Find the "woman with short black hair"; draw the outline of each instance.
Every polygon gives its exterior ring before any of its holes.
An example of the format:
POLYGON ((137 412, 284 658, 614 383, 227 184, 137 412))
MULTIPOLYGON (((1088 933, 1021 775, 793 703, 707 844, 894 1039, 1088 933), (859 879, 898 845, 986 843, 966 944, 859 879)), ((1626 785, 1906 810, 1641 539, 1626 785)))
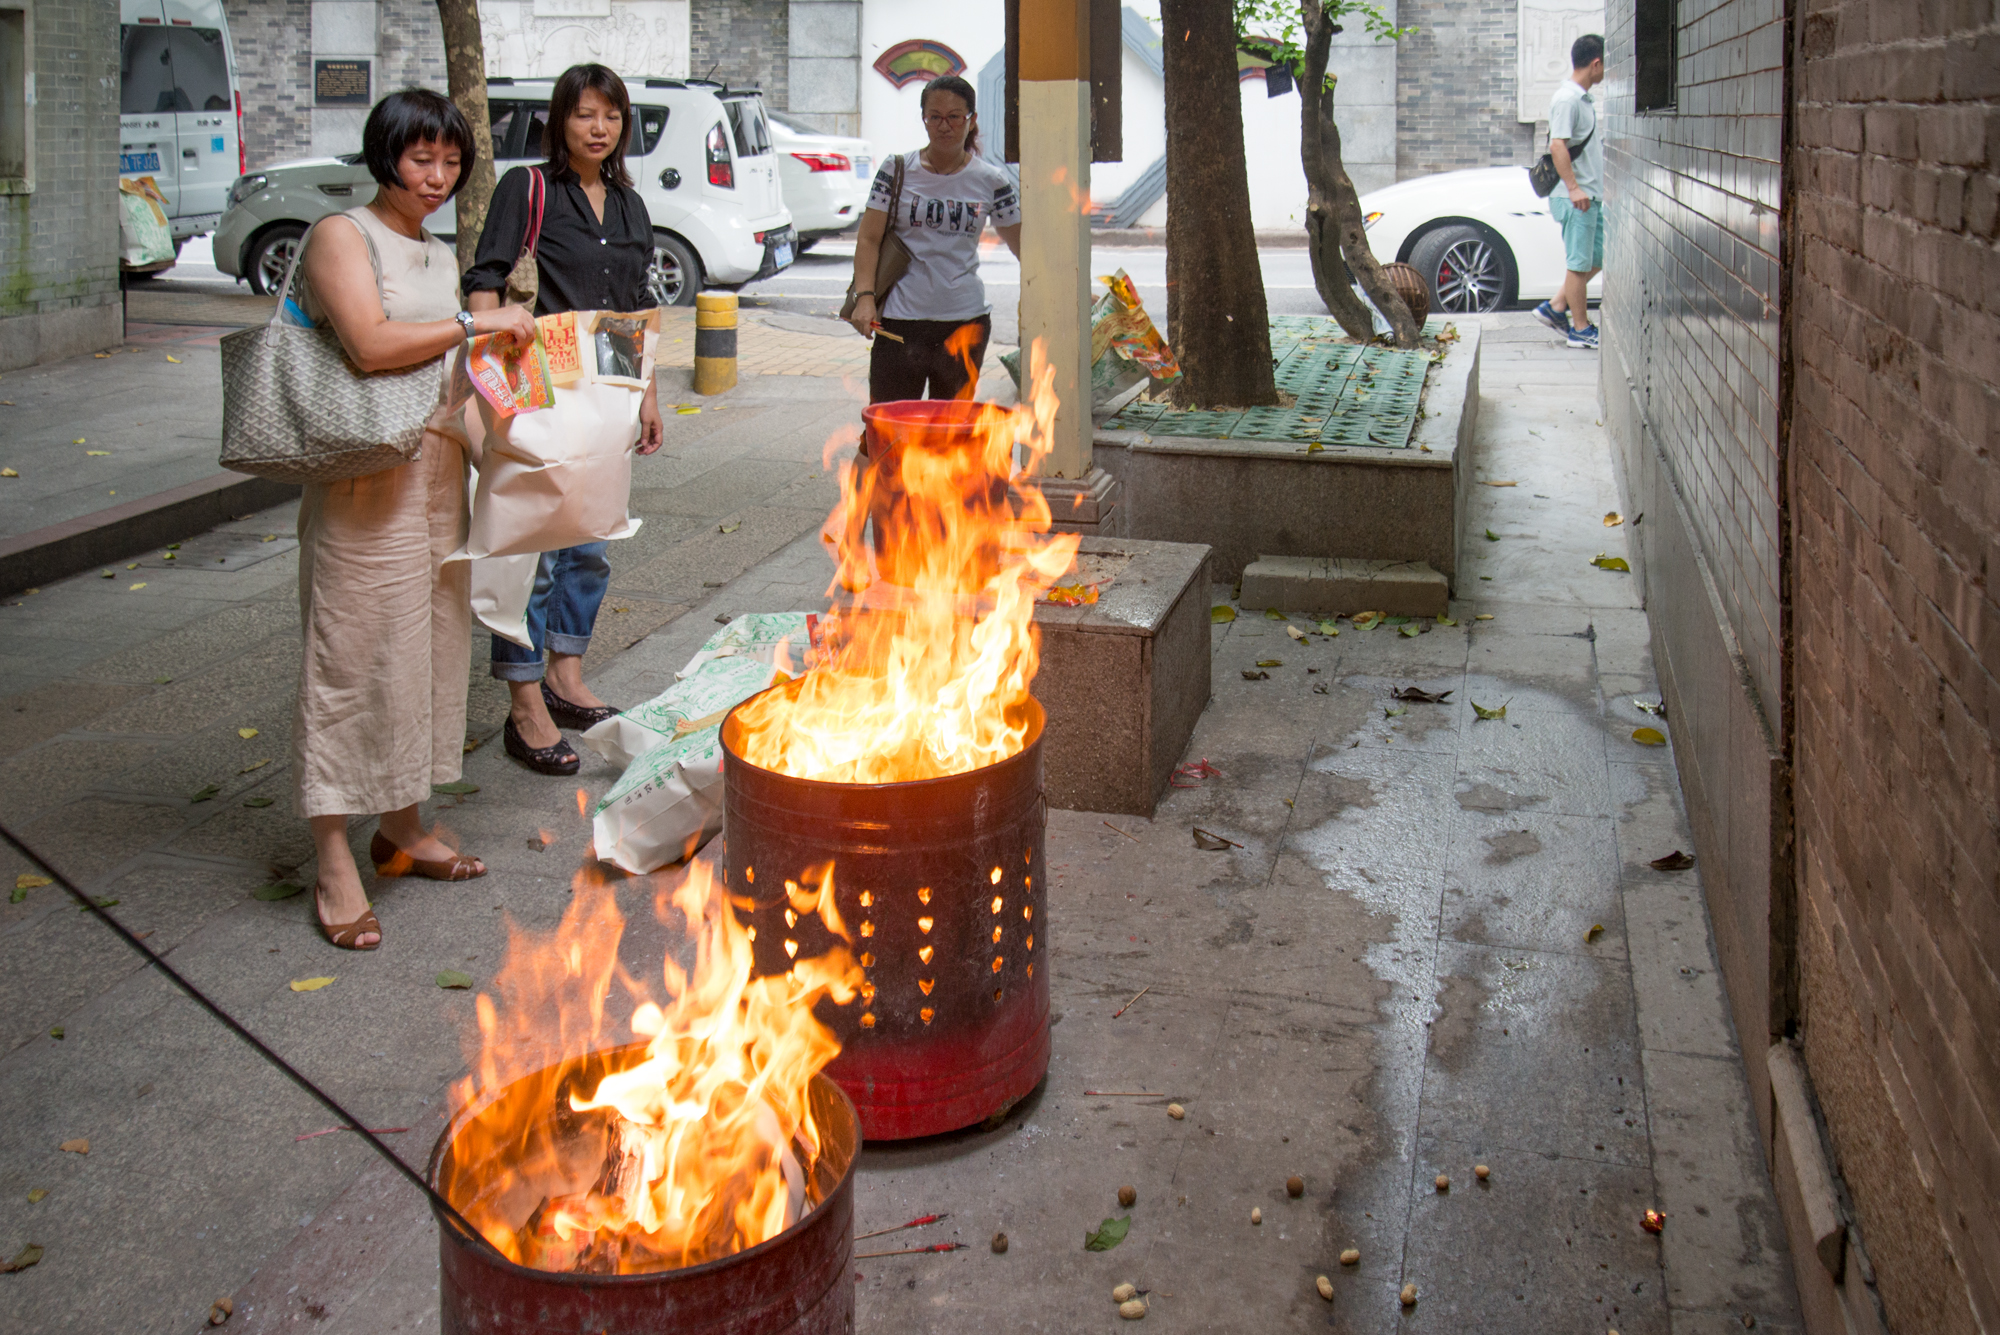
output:
MULTIPOLYGON (((531 177, 540 173, 546 201, 535 256, 538 277, 536 315, 578 310, 633 311, 654 305, 645 281, 654 250, 650 217, 623 161, 632 122, 628 92, 618 75, 600 64, 568 68, 556 81, 544 130, 544 165, 512 169, 499 181, 466 284, 473 311, 498 309, 531 223, 531 177)), ((587 728, 620 712, 599 699, 584 681, 580 669, 609 580, 607 543, 597 542, 542 554, 526 615, 532 650, 493 636, 491 674, 508 683, 512 702, 503 740, 508 754, 541 774, 574 775, 581 761, 557 725, 587 728)), ((641 400, 639 454, 652 454, 663 440, 656 385, 648 385, 641 400)))
MULTIPOLYGON (((344 482, 306 483, 299 513, 301 616, 305 642, 292 742, 299 807, 310 823, 319 858, 314 910, 328 939, 341 948, 374 950, 383 932, 360 881, 348 840, 352 814, 383 812, 370 848, 377 875, 459 880, 486 874, 484 864, 449 847, 420 824, 419 803, 462 772, 469 649, 469 567, 445 559, 465 541, 467 458, 462 441, 440 414, 423 436, 419 459, 344 482)), ((433 92, 413 89, 390 95, 372 109, 363 130, 363 157, 379 187, 373 202, 325 220, 310 232, 293 289, 306 320, 335 330, 350 360, 363 372, 437 363, 443 399, 446 359, 474 334, 503 333, 532 340, 533 320, 519 309, 470 313, 460 308, 454 253, 421 225, 462 186, 476 154, 470 128, 452 102, 433 92)))
POLYGON ((857 299, 849 320, 869 339, 879 330, 891 337, 873 342, 869 385, 871 402, 920 398, 971 399, 991 332, 990 307, 978 272, 980 239, 990 220, 1004 243, 1019 257, 1020 209, 1017 186, 1005 168, 979 156, 975 90, 964 78, 945 76, 929 81, 919 99, 928 145, 884 164, 877 172, 857 236, 853 283, 857 299), (891 230, 910 249, 911 266, 886 296, 873 291, 881 242, 891 230))

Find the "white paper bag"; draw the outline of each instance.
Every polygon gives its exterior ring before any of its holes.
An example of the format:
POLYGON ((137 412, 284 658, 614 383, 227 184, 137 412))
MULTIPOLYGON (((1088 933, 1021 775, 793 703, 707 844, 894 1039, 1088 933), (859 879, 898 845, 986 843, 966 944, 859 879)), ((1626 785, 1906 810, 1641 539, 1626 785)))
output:
POLYGON ((540 553, 525 553, 516 555, 471 560, 470 589, 472 610, 479 623, 492 633, 525 649, 534 649, 526 622, 525 615, 537 579, 540 553))
POLYGON ((628 514, 633 449, 638 440, 641 391, 616 383, 585 382, 556 390, 553 407, 506 417, 498 416, 482 397, 476 401, 484 436, 469 536, 461 555, 474 559, 558 550, 587 543, 629 537, 641 524, 628 514))
POLYGON ((679 741, 657 747, 637 758, 595 808, 592 825, 596 856, 634 874, 645 874, 692 854, 722 829, 722 752, 719 726, 710 726, 679 741))

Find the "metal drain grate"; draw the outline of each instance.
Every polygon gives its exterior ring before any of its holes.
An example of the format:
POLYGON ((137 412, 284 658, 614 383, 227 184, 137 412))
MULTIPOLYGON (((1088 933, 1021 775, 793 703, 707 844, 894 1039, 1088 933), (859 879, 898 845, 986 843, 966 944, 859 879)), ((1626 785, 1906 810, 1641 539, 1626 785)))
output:
MULTIPOLYGON (((1276 384, 1296 398, 1292 406, 1226 410, 1179 410, 1163 403, 1132 403, 1105 423, 1107 428, 1138 430, 1157 435, 1298 443, 1302 450, 1315 442, 1325 445, 1408 448, 1431 354, 1347 343, 1337 323, 1328 317, 1276 316, 1270 320, 1276 384)), ((1425 335, 1434 337, 1445 328, 1441 318, 1426 322, 1425 335)))

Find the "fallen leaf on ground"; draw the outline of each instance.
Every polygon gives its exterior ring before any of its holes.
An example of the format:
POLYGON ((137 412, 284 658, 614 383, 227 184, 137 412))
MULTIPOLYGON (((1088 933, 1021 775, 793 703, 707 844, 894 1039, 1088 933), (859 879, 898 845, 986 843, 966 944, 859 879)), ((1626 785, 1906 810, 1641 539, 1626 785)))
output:
POLYGON ((1482 485, 1486 485, 1490 487, 1501 488, 1513 487, 1518 484, 1512 480, 1494 480, 1492 481, 1482 480, 1482 485))
POLYGON ((1490 621, 1494 619, 1493 614, 1477 614, 1474 619, 1477 621, 1490 621))
POLYGON ((213 799, 220 791, 219 785, 209 784, 199 789, 191 795, 189 799, 190 803, 202 803, 213 799))
POLYGON ((1407 702, 1437 704, 1447 702, 1453 691, 1430 692, 1413 686, 1405 686, 1392 692, 1392 698, 1407 702))
POLYGON ((1447 616, 1441 615, 1435 618, 1436 624, 1443 627, 1454 627, 1458 625, 1458 620, 1447 616))
POLYGON ((1604 928, 1602 924, 1593 924, 1586 932, 1586 943, 1593 943, 1604 932, 1604 928))
POLYGON ((1231 847, 1241 847, 1241 845, 1195 826, 1192 830, 1193 841, 1196 847, 1205 851, 1219 851, 1231 847))
POLYGON ((63 1142, 59 1146, 59 1151, 74 1153, 81 1155, 87 1155, 90 1150, 90 1143, 88 1138, 77 1138, 63 1142))
POLYGON ((1234 608, 1227 605, 1217 605, 1211 608, 1211 622, 1217 624, 1232 622, 1236 619, 1236 612, 1234 608))
POLYGON ((51 878, 32 873, 19 873, 16 878, 15 889, 21 891, 46 886, 53 883, 51 878))
POLYGON ((86 450, 86 457, 105 457, 109 455, 110 451, 98 450, 86 450))
POLYGON ((1293 625, 1287 624, 1286 629, 1288 636, 1296 641, 1303 642, 1306 638, 1306 634, 1293 625))
POLYGON ((1405 624, 1400 627, 1400 634, 1407 637, 1415 637, 1423 633, 1421 626, 1414 624, 1405 624))
POLYGON ((1307 445, 1304 452, 1309 453, 1323 452, 1325 448, 1324 444, 1315 440, 1307 445))
POLYGON ((1614 511, 1605 513, 1603 520, 1603 525, 1608 528, 1619 526, 1622 522, 1622 517, 1618 512, 1614 511))
POLYGON ((462 780, 439 784, 432 784, 432 791, 437 794, 448 795, 465 795, 480 792, 479 785, 462 780))
POLYGON ((1130 1216, 1104 1219, 1097 1230, 1086 1234, 1084 1246, 1087 1251, 1101 1252, 1111 1250, 1124 1241, 1129 1230, 1130 1216))
POLYGON ((246 800, 242 805, 247 808, 254 809, 260 809, 274 805, 275 799, 268 796, 257 796, 246 800))
POLYGON ((1267 659, 1257 660, 1256 667, 1263 668, 1279 667, 1283 665, 1282 660, 1273 659, 1267 659))
POLYGON ((483 739, 468 736, 462 748, 462 753, 468 754, 478 749, 483 743, 483 739))
POLYGON ((1655 746, 1661 746, 1666 744, 1667 739, 1663 733, 1656 729, 1649 727, 1641 727, 1633 731, 1631 739, 1642 745, 1655 746))
POLYGON ((1491 542, 1498 542, 1500 539, 1498 535, 1493 532, 1489 527, 1484 532, 1485 539, 1491 542))
POLYGON ((1371 629, 1383 620, 1384 614, 1376 611, 1367 611, 1353 615, 1350 619, 1355 629, 1360 630, 1371 629))
POLYGON ((86 438, 77 438, 73 444, 82 445, 86 444, 86 438))
POLYGON ((1243 679, 1247 681, 1269 680, 1269 673, 1265 671, 1249 669, 1243 669, 1242 674, 1243 679))
POLYGON ((1597 568, 1609 571, 1620 571, 1629 572, 1630 568, 1628 563, 1624 558, 1612 557, 1601 553, 1589 563, 1597 568))
POLYGON ((1284 621, 1288 619, 1285 614, 1275 609, 1265 609, 1264 614, 1266 619, 1277 621, 1284 621))
POLYGON ((59 1041, 64 1040, 66 1032, 64 1026, 53 1026, 49 1031, 50 1038, 59 1041))
POLYGON ((1391 718, 1406 715, 1408 711, 1404 708, 1400 706, 1390 706, 1384 708, 1385 718, 1391 718))
POLYGON ((1318 623, 1318 630, 1321 635, 1332 637, 1337 637, 1340 633, 1335 622, 1331 620, 1326 620, 1318 623))
POLYGON ((1663 701, 1655 703, 1635 699, 1633 703, 1639 710, 1661 718, 1666 718, 1667 711, 1663 701))
POLYGON ((1676 871, 1689 869, 1695 865, 1695 857, 1677 849, 1666 855, 1652 860, 1648 864, 1651 868, 1661 871, 1676 871))
POLYGON ((281 901, 296 896, 304 890, 303 885, 287 881, 279 881, 264 886, 253 892, 253 898, 265 902, 281 901))
POLYGON ((0 468, 0 477, 9 478, 18 478, 20 475, 17 470, 11 467, 0 468))
POLYGON ((732 533, 739 530, 741 526, 741 521, 735 521, 719 525, 719 532, 726 534, 732 533))
POLYGON ((11 1273, 21 1271, 33 1266, 44 1256, 44 1250, 39 1244, 29 1243, 11 1260, 0 1262, 0 1273, 11 1273))
POLYGON ((1411 617, 1400 615, 1383 616, 1383 624, 1395 626, 1400 626, 1408 624, 1412 621, 1411 617))
POLYGON ((174 364, 182 364, 180 359, 168 354, 166 356, 166 360, 174 364))
POLYGON ((259 541, 267 543, 276 540, 277 536, 276 534, 267 534, 259 541))
POLYGON ((1498 707, 1489 709, 1474 702, 1470 702, 1477 717, 1482 720, 1504 720, 1506 716, 1507 704, 1505 703, 1498 707))
POLYGON ((142 581, 128 585, 128 591, 137 591, 147 587, 147 583, 142 581))
POLYGON ((435 978, 436 986, 442 989, 470 989, 473 985, 473 980, 469 975, 459 971, 447 970, 438 973, 435 978))
POLYGON ((37 1204, 49 1194, 48 1190, 43 1188, 33 1188, 28 1191, 27 1195, 27 1199, 30 1204, 37 1204))
POLYGON ((684 415, 690 415, 699 413, 702 409, 698 406, 690 405, 679 405, 676 409, 677 414, 684 415))
MULTIPOLYGON (((119 905, 121 901, 115 898, 99 897, 94 900, 95 907, 99 909, 105 909, 119 905)), ((79 906, 78 912, 86 912, 90 910, 84 906, 79 906)))
POLYGON ((239 738, 246 740, 252 739, 259 735, 259 730, 253 727, 240 727, 236 730, 239 738))
POLYGON ((291 981, 289 985, 291 990, 295 992, 312 992, 322 989, 335 981, 335 976, 325 976, 291 981))
POLYGON ((270 762, 269 758, 263 758, 239 770, 239 774, 247 774, 255 771, 267 766, 270 762))

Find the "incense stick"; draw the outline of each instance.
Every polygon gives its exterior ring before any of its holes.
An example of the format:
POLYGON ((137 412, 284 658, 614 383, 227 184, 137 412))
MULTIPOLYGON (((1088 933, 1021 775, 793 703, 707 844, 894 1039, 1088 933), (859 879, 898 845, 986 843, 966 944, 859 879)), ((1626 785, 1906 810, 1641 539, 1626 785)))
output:
POLYGON ((879 336, 901 344, 906 341, 904 337, 883 328, 879 322, 872 322, 871 327, 879 336))
POLYGON ((855 1260, 904 1255, 951 1252, 967 1248, 970 1244, 958 1243, 941 1243, 924 1247, 869 1253, 858 1253, 853 1256, 855 1260))
POLYGON ((1113 1015, 1114 1019, 1121 1017, 1133 1004, 1150 990, 1150 984, 1145 987, 1113 1015))
POLYGON ((1090 1097, 1166 1097, 1165 1093, 1155 1092, 1139 1092, 1087 1090, 1082 1092, 1083 1096, 1090 1097))
POLYGON ((1144 842, 1136 836, 1114 825, 1106 819, 1102 823, 1107 827, 1119 833, 1136 842, 1144 842))
POLYGON ((948 1213, 938 1213, 918 1217, 899 1225, 856 1235, 856 1241, 927 1225, 948 1217, 948 1213))

